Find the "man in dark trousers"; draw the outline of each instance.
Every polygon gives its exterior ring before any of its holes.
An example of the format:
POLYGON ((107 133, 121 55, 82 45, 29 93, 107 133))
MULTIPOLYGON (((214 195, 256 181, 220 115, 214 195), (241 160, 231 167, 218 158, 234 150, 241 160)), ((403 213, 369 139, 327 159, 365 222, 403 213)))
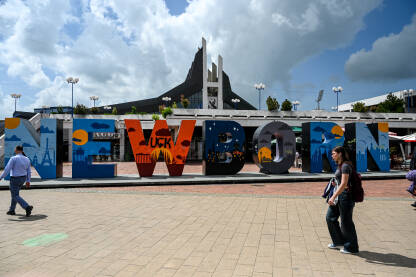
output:
POLYGON ((10 173, 11 178, 10 179, 11 204, 7 215, 15 215, 15 210, 17 202, 26 212, 26 216, 29 217, 33 209, 33 206, 30 206, 23 198, 19 196, 19 191, 22 186, 26 181, 26 188, 30 188, 31 173, 31 169, 30 160, 24 154, 23 150, 23 146, 16 146, 15 151, 16 155, 11 158, 8 162, 1 176, 0 175, 0 180, 6 177, 10 173))

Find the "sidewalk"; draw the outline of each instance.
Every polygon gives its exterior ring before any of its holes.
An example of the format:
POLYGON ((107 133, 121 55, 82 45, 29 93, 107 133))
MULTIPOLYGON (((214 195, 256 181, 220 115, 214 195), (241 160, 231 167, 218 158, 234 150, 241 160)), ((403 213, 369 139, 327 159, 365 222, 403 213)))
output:
POLYGON ((20 207, 16 211, 19 216, 9 216, 5 214, 10 198, 9 192, 0 190, 0 276, 10 277, 19 276, 139 276, 143 277, 186 276, 249 276, 258 277, 287 276, 351 276, 355 277, 372 276, 416 276, 416 210, 410 206, 410 199, 368 199, 354 208, 354 216, 360 248, 359 255, 346 255, 326 247, 330 240, 325 220, 327 205, 324 200, 316 197, 283 197, 279 195, 258 196, 241 191, 239 195, 191 194, 182 194, 167 192, 153 194, 137 191, 125 191, 119 188, 55 189, 22 191, 22 196, 35 207, 31 218, 25 218, 20 207))

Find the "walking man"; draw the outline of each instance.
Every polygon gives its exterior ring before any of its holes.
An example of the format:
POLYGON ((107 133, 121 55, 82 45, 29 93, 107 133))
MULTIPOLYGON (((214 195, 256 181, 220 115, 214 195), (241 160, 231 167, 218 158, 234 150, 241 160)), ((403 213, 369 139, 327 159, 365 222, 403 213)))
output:
POLYGON ((23 198, 19 196, 19 192, 22 185, 26 182, 26 188, 30 188, 31 173, 30 160, 24 154, 22 146, 16 146, 15 151, 16 155, 11 158, 8 162, 1 176, 0 175, 0 180, 6 177, 10 172, 10 181, 11 204, 7 215, 15 215, 15 210, 17 202, 26 212, 26 216, 29 217, 33 209, 33 206, 30 206, 23 198))

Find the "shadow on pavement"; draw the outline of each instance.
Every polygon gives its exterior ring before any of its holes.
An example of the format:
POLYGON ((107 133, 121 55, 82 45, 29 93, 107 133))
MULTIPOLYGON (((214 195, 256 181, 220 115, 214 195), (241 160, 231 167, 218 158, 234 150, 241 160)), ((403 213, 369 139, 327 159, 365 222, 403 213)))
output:
POLYGON ((392 266, 403 267, 412 268, 416 268, 416 259, 410 258, 399 254, 389 253, 386 254, 367 251, 361 251, 356 255, 358 256, 366 259, 366 262, 377 264, 382 264, 392 266))
POLYGON ((32 215, 29 217, 24 216, 26 215, 21 214, 17 214, 18 218, 16 219, 9 219, 9 221, 16 221, 20 222, 25 221, 34 221, 46 219, 49 216, 42 214, 38 214, 32 215))

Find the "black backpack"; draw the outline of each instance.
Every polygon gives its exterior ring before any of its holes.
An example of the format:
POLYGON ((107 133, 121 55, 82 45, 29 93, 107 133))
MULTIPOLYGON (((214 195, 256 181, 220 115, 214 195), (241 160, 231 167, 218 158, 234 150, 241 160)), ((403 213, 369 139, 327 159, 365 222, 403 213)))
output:
POLYGON ((350 177, 351 179, 349 183, 349 189, 352 195, 354 202, 363 202, 364 198, 364 191, 362 185, 362 179, 360 174, 354 169, 353 169, 351 174, 350 177))

